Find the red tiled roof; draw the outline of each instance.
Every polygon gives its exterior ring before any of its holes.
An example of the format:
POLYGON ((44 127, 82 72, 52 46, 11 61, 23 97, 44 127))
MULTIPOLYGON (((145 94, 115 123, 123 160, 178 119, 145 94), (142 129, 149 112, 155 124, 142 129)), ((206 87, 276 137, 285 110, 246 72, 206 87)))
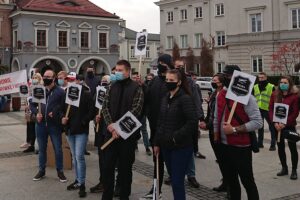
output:
POLYGON ((67 14, 81 15, 88 16, 102 17, 115 18, 119 18, 119 17, 102 9, 88 0, 17 0, 16 2, 19 9, 25 11, 46 12, 52 13, 67 14), (69 5, 65 5, 66 1, 74 4, 74 6, 69 5))

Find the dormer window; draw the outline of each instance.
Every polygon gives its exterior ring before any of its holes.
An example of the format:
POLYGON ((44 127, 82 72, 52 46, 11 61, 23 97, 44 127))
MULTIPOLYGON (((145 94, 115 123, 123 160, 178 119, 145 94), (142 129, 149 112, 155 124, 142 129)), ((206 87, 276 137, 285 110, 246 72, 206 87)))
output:
POLYGON ((73 1, 68 0, 65 0, 58 2, 58 4, 71 7, 79 6, 79 4, 73 1))

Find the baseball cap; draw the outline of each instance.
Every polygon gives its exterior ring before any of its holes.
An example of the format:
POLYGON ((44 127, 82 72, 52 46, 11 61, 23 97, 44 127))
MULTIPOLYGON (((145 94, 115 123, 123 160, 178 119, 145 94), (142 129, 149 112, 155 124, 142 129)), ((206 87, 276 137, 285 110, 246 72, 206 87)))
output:
POLYGON ((72 81, 76 80, 76 73, 74 72, 69 72, 67 76, 67 80, 74 80, 72 81))

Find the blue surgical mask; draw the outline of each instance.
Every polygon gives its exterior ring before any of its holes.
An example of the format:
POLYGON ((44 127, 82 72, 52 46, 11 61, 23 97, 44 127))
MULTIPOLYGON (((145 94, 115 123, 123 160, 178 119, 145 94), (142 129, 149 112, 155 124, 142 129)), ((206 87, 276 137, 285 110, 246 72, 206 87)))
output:
POLYGON ((124 74, 121 72, 115 72, 116 80, 119 81, 124 80, 124 74))
POLYGON ((59 86, 63 86, 64 84, 64 80, 62 79, 58 79, 58 84, 59 86))
POLYGON ((111 74, 110 76, 110 80, 111 82, 115 82, 116 80, 116 75, 115 74, 111 74))
POLYGON ((284 91, 288 91, 289 87, 289 84, 281 83, 280 84, 279 88, 280 86, 280 90, 284 91))
POLYGON ((33 85, 37 85, 38 84, 38 80, 36 79, 32 79, 32 83, 33 85))

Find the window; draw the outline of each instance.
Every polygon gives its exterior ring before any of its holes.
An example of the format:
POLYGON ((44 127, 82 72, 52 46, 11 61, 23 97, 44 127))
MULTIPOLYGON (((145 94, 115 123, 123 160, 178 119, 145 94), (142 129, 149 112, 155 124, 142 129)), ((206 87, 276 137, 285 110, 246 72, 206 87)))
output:
POLYGON ((183 20, 187 20, 187 10, 185 9, 181 10, 180 11, 180 19, 183 20))
POLYGON ((202 11, 202 7, 196 7, 195 10, 195 18, 197 19, 202 18, 202 13, 203 15, 202 11))
POLYGON ((46 30, 37 30, 36 33, 36 45, 39 47, 45 47, 47 46, 47 42, 46 41, 47 37, 46 34, 47 34, 46 30))
POLYGON ((80 38, 81 42, 80 40, 81 48, 89 48, 89 32, 80 32, 80 38))
POLYGON ((262 18, 260 13, 258 14, 254 14, 250 15, 251 25, 251 32, 262 32, 262 18))
POLYGON ((263 65, 262 56, 253 56, 251 57, 252 67, 252 72, 255 73, 263 72, 263 65))
POLYGON ((225 32, 221 31, 216 33, 217 35, 217 46, 224 46, 225 44, 225 32))
POLYGON ((150 47, 146 47, 146 58, 150 58, 150 47))
POLYGON ((134 58, 135 56, 135 46, 131 46, 130 49, 130 58, 134 58))
POLYGON ((180 35, 180 47, 183 48, 188 48, 188 36, 186 35, 180 35))
POLYGON ((167 45, 166 43, 167 49, 172 49, 173 47, 173 42, 174 44, 173 37, 174 36, 167 36, 167 45))
POLYGON ((216 63, 217 71, 216 69, 217 73, 222 73, 224 68, 225 64, 224 62, 218 62, 216 63))
POLYGON ((67 47, 68 45, 68 32, 66 31, 58 31, 58 46, 61 47, 67 47))
POLYGON ((200 74, 200 64, 198 63, 197 62, 194 66, 194 72, 196 72, 196 74, 200 74))
POLYGON ((296 8, 298 9, 293 9, 291 10, 292 14, 292 28, 295 29, 299 29, 300 27, 300 8, 296 8))
POLYGON ((169 12, 167 12, 167 22, 173 22, 173 12, 171 11, 169 12))
POLYGON ((202 44, 201 46, 202 42, 202 34, 200 33, 196 33, 194 36, 194 48, 201 48, 202 44))
POLYGON ((216 14, 214 15, 219 16, 223 16, 224 14, 224 4, 222 3, 218 4, 215 5, 215 10, 216 14))
POLYGON ((17 34, 17 30, 14 30, 13 35, 13 47, 17 47, 18 45, 17 44, 18 38, 17 34))
POLYGON ((99 48, 102 49, 107 49, 108 47, 108 43, 107 45, 108 41, 108 36, 107 32, 99 32, 99 48))

